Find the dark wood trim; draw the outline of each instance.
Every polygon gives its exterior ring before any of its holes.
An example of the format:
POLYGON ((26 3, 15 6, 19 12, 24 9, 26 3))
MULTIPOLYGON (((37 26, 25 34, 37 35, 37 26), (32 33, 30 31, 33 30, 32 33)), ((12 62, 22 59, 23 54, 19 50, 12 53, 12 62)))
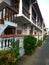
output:
POLYGON ((2 9, 1 18, 3 21, 3 11, 2 9))
POLYGON ((5 10, 5 21, 6 19, 6 8, 5 10))
MULTIPOLYGON (((16 37, 23 37, 31 35, 32 36, 39 36, 37 35, 39 34, 34 35, 36 34, 32 35, 34 34, 25 35, 27 34, 22 35, 24 34, 9 34, 7 35, 0 35, 1 38, 5 38, 16 37)), ((42 35, 38 35, 40 36, 42 36, 42 35)))

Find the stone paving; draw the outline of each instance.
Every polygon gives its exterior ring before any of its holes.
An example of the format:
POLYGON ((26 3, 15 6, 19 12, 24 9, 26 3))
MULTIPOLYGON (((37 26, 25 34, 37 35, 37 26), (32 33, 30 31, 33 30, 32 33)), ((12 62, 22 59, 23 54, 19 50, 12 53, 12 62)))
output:
POLYGON ((49 65, 49 35, 46 39, 45 43, 43 43, 41 47, 38 47, 34 54, 30 56, 24 56, 21 60, 17 65, 49 65))

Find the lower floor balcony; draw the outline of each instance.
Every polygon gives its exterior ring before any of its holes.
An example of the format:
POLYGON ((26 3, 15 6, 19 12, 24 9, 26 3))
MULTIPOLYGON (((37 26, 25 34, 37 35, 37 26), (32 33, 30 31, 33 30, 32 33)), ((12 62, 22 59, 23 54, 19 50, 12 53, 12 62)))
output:
POLYGON ((30 35, 35 36, 42 36, 42 34, 38 34, 34 33, 35 34, 27 34, 29 35, 26 34, 9 34, 7 35, 3 34, 5 35, 0 35, 0 38, 11 38, 20 37, 24 37, 30 35))
MULTIPOLYGON (((37 39, 42 37, 42 35, 34 33, 35 34, 28 34, 28 35, 26 34, 4 34, 0 35, 0 50, 5 50, 3 49, 7 50, 11 48, 11 43, 12 41, 16 41, 19 40, 19 43, 23 43, 23 40, 25 36, 32 35, 30 36, 35 36, 37 39)), ((30 32, 31 32, 31 31, 30 30, 30 32)))

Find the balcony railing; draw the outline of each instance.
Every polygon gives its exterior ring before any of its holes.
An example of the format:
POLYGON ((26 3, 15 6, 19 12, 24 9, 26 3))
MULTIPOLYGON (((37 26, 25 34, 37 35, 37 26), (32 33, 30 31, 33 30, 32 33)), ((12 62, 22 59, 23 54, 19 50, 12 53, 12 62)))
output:
POLYGON ((23 11, 22 11, 25 16, 29 18, 30 18, 30 14, 26 7, 24 5, 23 7, 23 11))
POLYGON ((11 42, 15 40, 14 36, 13 38, 2 38, 0 42, 0 49, 2 49, 9 50, 11 47, 11 42))

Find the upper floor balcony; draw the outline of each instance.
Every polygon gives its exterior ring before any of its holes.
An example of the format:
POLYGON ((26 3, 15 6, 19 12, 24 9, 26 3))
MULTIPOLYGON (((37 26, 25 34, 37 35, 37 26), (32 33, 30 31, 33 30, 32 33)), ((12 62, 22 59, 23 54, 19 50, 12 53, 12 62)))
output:
MULTIPOLYGON (((11 8, 8 4, 6 7, 5 9, 5 7, 1 9, 3 10, 0 11, 1 16, 0 17, 1 17, 0 20, 1 18, 0 23, 4 23, 4 19, 5 20, 8 20, 9 21, 21 23, 26 24, 30 24, 31 23, 30 18, 31 13, 30 12, 30 2, 27 0, 11 0, 12 4, 11 2, 11 8), (3 22, 1 22, 2 20, 3 22), (13 2, 12 3, 12 1, 13 1, 13 2), (14 1, 15 1, 15 2, 14 3, 14 1)), ((36 26, 36 15, 34 11, 32 14, 34 16, 34 20, 32 16, 32 20, 34 24, 33 25, 35 24, 36 26)), ((3 4, 5 5, 4 2, 3 4)))
POLYGON ((4 24, 4 20, 5 20, 9 21, 14 22, 14 17, 16 17, 17 13, 17 11, 11 7, 9 6, 11 5, 6 4, 8 3, 2 2, 0 5, 0 24, 4 24))
POLYGON ((30 18, 30 12, 29 12, 29 8, 30 6, 29 6, 30 4, 29 4, 29 1, 26 0, 14 0, 13 1, 11 0, 11 7, 15 8, 17 10, 18 14, 17 14, 17 20, 16 21, 21 21, 22 18, 22 21, 26 21, 28 23, 27 21, 29 21, 30 18), (24 20, 25 18, 26 20, 24 20), (15 1, 15 2, 14 2, 15 1), (20 19, 20 20, 19 19, 20 19))

